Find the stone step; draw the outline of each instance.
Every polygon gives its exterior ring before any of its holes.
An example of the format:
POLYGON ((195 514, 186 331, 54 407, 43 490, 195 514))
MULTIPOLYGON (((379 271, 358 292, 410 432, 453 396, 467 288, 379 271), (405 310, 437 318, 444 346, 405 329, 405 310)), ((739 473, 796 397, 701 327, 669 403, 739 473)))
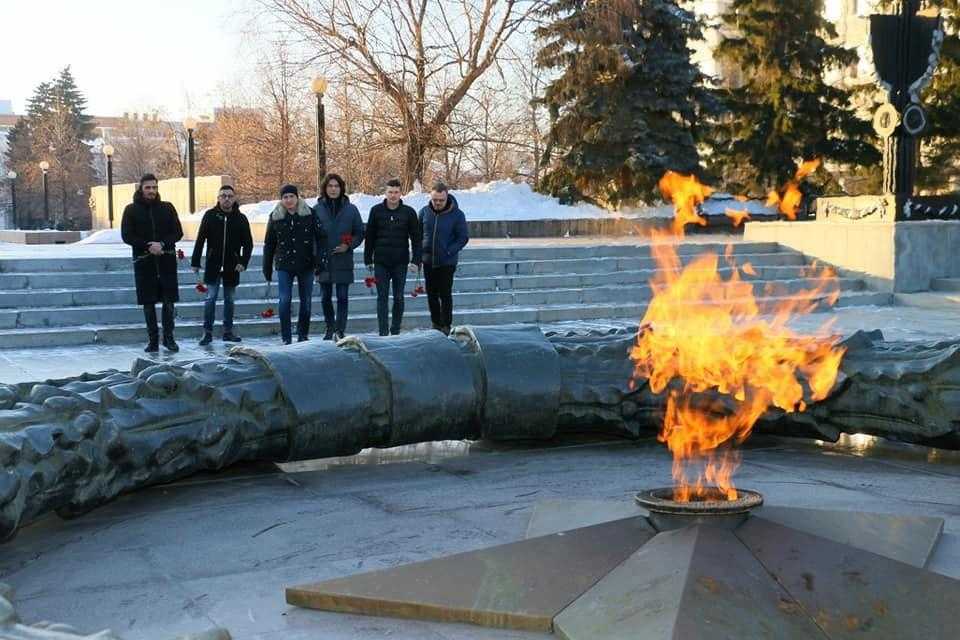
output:
POLYGON ((960 292, 960 278, 938 278, 931 281, 931 290, 945 292, 960 292))
MULTIPOLYGON (((650 244, 617 244, 613 245, 549 245, 498 247, 469 246, 464 249, 461 259, 465 261, 522 261, 579 258, 586 256, 593 257, 650 257, 650 244)), ((18 273, 63 272, 82 271, 87 272, 128 271, 132 269, 131 258, 127 254, 109 257, 29 258, 0 259, 0 273, 18 273)), ((675 245, 678 255, 696 255, 706 252, 724 254, 728 245, 734 257, 750 253, 792 252, 772 242, 700 243, 695 242, 675 245)), ((262 259, 262 246, 256 246, 250 266, 259 270, 262 259)), ((192 249, 188 244, 184 249, 187 257, 180 262, 187 268, 192 249)), ((363 263, 363 253, 362 248, 354 252, 354 259, 357 264, 363 263)))
MULTIPOLYGON (((613 304, 619 301, 648 302, 651 296, 650 286, 644 284, 634 284, 583 288, 533 289, 507 291, 463 292, 454 294, 454 308, 485 308, 566 304, 613 304)), ((64 327, 93 324, 106 325, 138 322, 142 317, 142 309, 134 304, 96 305, 70 307, 43 307, 0 310, 0 329, 56 327, 64 327)), ((811 282, 805 279, 777 281, 755 281, 754 286, 755 295, 767 297, 789 295, 811 287, 811 282)), ((239 299, 235 306, 235 318, 256 317, 266 308, 275 304, 275 299, 239 299)), ((184 319, 201 319, 204 305, 199 294, 195 293, 177 304, 178 316, 184 319)), ((373 288, 350 298, 351 312, 376 314, 376 297, 373 288)), ((862 287, 862 280, 845 278, 836 281, 841 291, 859 291, 862 287)), ((426 308, 426 295, 414 297, 408 294, 405 298, 407 308, 426 308)), ((319 300, 313 306, 319 312, 319 300)))
MULTIPOLYGON (((497 261, 462 262, 457 269, 458 278, 563 274, 586 274, 657 269, 656 260, 648 257, 601 257, 507 262, 497 261)), ((28 289, 76 289, 129 287, 132 283, 132 271, 64 271, 60 272, 34 272, 0 273, 0 291, 14 291, 28 289)), ((750 263, 755 268, 777 266, 800 266, 805 264, 804 257, 800 253, 774 252, 770 253, 747 253, 738 258, 738 264, 750 263)), ((195 277, 192 271, 185 267, 179 272, 186 282, 193 282, 195 277)), ((251 269, 246 276, 247 281, 261 279, 260 271, 251 269)), ((357 268, 356 276, 359 280, 367 273, 365 269, 357 268)), ((687 265, 694 256, 685 256, 681 261, 687 265)))
MULTIPOLYGON (((457 277, 454 281, 454 292, 505 291, 539 289, 575 288, 646 283, 658 273, 654 268, 603 273, 511 276, 489 276, 457 277)), ((23 289, 0 291, 0 309, 21 309, 35 307, 70 307, 94 305, 137 304, 132 275, 125 273, 122 286, 105 288, 23 289)), ((748 280, 789 280, 807 277, 809 269, 803 265, 787 266, 756 267, 756 277, 742 276, 748 280)), ((267 297, 267 284, 255 274, 248 274, 238 287, 235 295, 237 300, 262 299, 267 297)), ((194 278, 181 279, 180 300, 189 301, 202 297, 195 289, 194 278)), ((351 284, 351 297, 371 293, 361 279, 351 284)), ((408 274, 407 291, 412 291, 417 282, 415 274, 408 274)), ((733 270, 727 266, 718 270, 724 278, 729 277, 733 270)), ((314 298, 321 295, 321 287, 314 287, 314 298)), ((276 282, 270 286, 271 296, 276 294, 276 282)))
MULTIPOLYGON (((455 324, 492 325, 515 323, 547 324, 556 322, 612 319, 631 319, 639 321, 647 308, 644 302, 629 301, 616 303, 564 304, 529 307, 516 306, 495 308, 455 309, 455 324)), ((111 344, 139 343, 145 340, 144 326, 141 322, 115 325, 92 325, 61 328, 0 329, 0 349, 9 348, 68 346, 98 343, 111 344)), ((248 337, 279 334, 278 319, 238 319, 235 324, 237 333, 248 337)), ((892 294, 880 294, 872 292, 851 292, 842 296, 838 305, 844 306, 889 304, 892 294)), ((375 314, 351 314, 348 328, 353 334, 375 331, 377 322, 375 314)), ((411 308, 404 316, 404 329, 429 328, 429 315, 425 309, 411 308)), ((183 341, 199 336, 202 330, 198 320, 177 321, 177 339, 183 341)), ((322 316, 315 312, 311 326, 315 339, 323 330, 322 316)), ((820 304, 824 310, 830 306, 824 298, 820 304)), ((775 298, 761 300, 765 304, 773 304, 775 298)))

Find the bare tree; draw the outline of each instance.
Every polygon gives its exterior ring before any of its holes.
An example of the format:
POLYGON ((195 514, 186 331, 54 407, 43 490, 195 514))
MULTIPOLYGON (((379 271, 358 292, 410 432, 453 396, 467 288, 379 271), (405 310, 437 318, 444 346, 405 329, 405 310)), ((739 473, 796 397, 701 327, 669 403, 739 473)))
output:
POLYGON ((199 169, 205 173, 229 175, 234 178, 244 200, 276 199, 280 186, 289 182, 303 187, 314 184, 315 160, 311 152, 314 135, 310 121, 306 85, 299 66, 291 62, 287 48, 281 43, 259 61, 256 73, 257 84, 254 90, 231 104, 234 96, 224 96, 225 105, 216 110, 214 122, 202 128, 199 154, 199 169))
POLYGON ((394 107, 388 125, 394 143, 404 146, 403 182, 408 189, 417 180, 422 181, 427 153, 441 143, 448 120, 476 81, 499 60, 504 48, 526 21, 544 4, 543 0, 258 0, 270 16, 307 39, 311 50, 306 63, 323 62, 336 68, 353 83, 384 95, 394 107))
POLYGON ((143 114, 138 118, 136 114, 123 120, 120 125, 111 131, 109 141, 115 148, 114 166, 115 176, 119 182, 136 182, 143 174, 151 172, 163 177, 178 176, 184 175, 181 157, 181 147, 176 124, 166 121, 158 111, 151 114, 143 114))

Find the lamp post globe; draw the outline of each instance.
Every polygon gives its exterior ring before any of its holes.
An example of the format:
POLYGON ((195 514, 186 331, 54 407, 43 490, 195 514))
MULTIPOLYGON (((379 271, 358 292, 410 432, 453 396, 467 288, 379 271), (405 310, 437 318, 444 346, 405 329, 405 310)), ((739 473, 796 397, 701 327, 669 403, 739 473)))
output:
POLYGON ((312 80, 311 85, 312 92, 318 95, 324 95, 328 85, 328 82, 326 78, 322 76, 317 76, 312 80))

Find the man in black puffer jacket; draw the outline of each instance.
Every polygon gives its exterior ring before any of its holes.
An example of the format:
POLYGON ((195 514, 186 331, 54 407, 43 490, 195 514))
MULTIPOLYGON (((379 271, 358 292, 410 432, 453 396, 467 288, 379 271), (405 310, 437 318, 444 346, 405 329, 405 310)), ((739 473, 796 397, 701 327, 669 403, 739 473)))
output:
POLYGON ((378 295, 377 310, 380 336, 399 334, 403 316, 405 287, 408 264, 411 271, 419 270, 421 263, 422 233, 416 212, 401 201, 401 182, 395 178, 388 181, 384 201, 374 206, 369 213, 365 235, 364 261, 368 269, 374 271, 378 295), (388 315, 388 302, 391 285, 393 289, 392 323, 388 315))
POLYGON ((263 261, 263 274, 267 283, 271 281, 275 266, 277 271, 279 295, 278 305, 282 342, 289 345, 292 340, 291 316, 293 281, 297 280, 299 309, 297 325, 298 342, 307 341, 309 335, 314 273, 323 268, 324 256, 321 247, 325 246, 326 239, 313 211, 300 197, 295 185, 285 185, 281 190, 281 199, 270 216, 265 235, 263 261))
POLYGON ((249 222, 237 203, 235 191, 231 185, 224 185, 219 189, 217 206, 206 211, 202 219, 195 242, 191 263, 195 273, 199 274, 204 245, 208 247, 202 282, 207 288, 205 300, 203 334, 199 344, 205 346, 211 343, 218 293, 222 283, 224 292, 222 341, 227 342, 241 342, 240 337, 233 332, 234 299, 241 272, 247 269, 252 254, 253 242, 249 222))

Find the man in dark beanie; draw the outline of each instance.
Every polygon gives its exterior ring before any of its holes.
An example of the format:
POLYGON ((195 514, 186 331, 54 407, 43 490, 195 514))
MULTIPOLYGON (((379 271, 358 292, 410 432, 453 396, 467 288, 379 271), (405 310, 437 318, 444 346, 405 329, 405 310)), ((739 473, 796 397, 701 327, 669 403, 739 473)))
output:
POLYGON ((280 190, 281 199, 270 216, 265 235, 262 273, 268 282, 272 279, 274 267, 277 271, 279 296, 278 305, 282 343, 290 344, 292 339, 291 317, 293 282, 297 281, 299 309, 297 327, 297 341, 307 341, 309 334, 314 273, 323 266, 324 255, 320 245, 324 242, 321 228, 313 212, 300 197, 295 185, 286 185, 280 190))
POLYGON ((248 220, 240 210, 234 188, 229 185, 224 185, 219 189, 217 205, 204 213, 196 238, 191 263, 194 272, 199 275, 204 245, 207 245, 206 262, 201 282, 207 287, 204 308, 203 334, 198 345, 205 346, 211 343, 218 293, 222 283, 224 292, 222 341, 227 342, 240 342, 241 338, 233 331, 234 301, 236 288, 239 284, 241 272, 247 269, 252 253, 253 241, 248 220))
POLYGON ((416 211, 401 201, 401 181, 392 178, 387 184, 384 202, 372 206, 368 216, 364 239, 364 261, 368 269, 374 272, 377 290, 377 312, 380 336, 400 334, 404 304, 405 286, 408 267, 414 272, 421 267, 422 234, 416 211), (388 313, 388 302, 391 286, 393 291, 392 323, 388 313))
POLYGON ((419 218, 423 231, 422 253, 426 291, 433 328, 449 335, 452 325, 452 288, 459 254, 469 241, 468 226, 464 214, 460 209, 457 202, 444 183, 439 181, 433 184, 428 204, 419 211, 419 218))
POLYGON ((174 353, 180 349, 174 339, 174 304, 179 300, 178 291, 176 243, 184 236, 177 212, 172 204, 161 200, 158 191, 158 181, 154 175, 147 173, 141 178, 133 197, 133 202, 126 206, 122 215, 121 232, 123 242, 131 246, 134 264, 137 299, 138 304, 143 306, 149 342, 144 351, 150 353, 159 351, 159 336, 155 303, 162 303, 163 346, 174 353))

